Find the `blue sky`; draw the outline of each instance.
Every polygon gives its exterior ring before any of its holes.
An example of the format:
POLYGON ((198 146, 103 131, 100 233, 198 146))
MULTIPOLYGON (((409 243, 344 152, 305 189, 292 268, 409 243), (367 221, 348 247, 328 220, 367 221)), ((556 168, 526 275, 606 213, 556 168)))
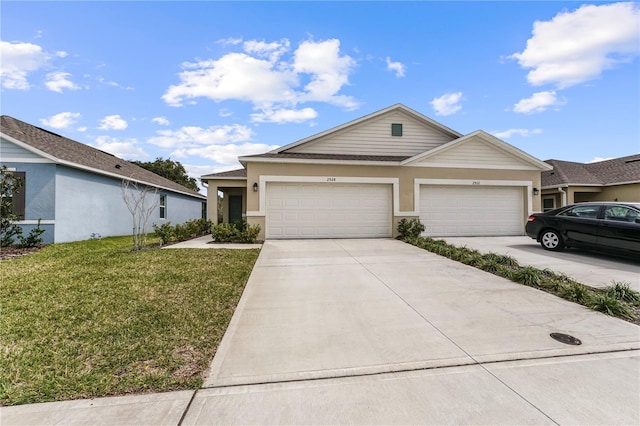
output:
POLYGON ((1 112, 130 160, 150 161, 160 156, 180 161, 193 176, 238 168, 237 156, 266 152, 400 102, 465 135, 480 128, 543 160, 550 158, 584 162, 633 154, 640 151, 640 3, 594 2, 156 2, 1 2, 1 112))

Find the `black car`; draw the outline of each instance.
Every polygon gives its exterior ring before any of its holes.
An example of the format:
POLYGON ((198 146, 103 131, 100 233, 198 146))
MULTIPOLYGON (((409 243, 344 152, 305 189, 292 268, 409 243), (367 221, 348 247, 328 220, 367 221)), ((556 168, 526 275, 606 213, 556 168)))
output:
POLYGON ((572 247, 596 250, 636 257, 640 260, 640 203, 608 202, 591 202, 570 205, 542 213, 533 214, 529 217, 525 227, 526 234, 539 242, 544 249, 558 251, 566 247, 572 247))

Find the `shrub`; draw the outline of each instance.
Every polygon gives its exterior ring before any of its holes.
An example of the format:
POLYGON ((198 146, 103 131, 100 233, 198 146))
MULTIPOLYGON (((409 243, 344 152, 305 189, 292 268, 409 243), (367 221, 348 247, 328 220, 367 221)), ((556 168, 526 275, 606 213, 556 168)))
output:
POLYGON ((419 219, 415 218, 411 219, 407 219, 403 218, 398 222, 398 228, 399 238, 403 240, 407 238, 416 238, 420 236, 425 230, 425 226, 421 223, 419 219))
POLYGON ((38 246, 42 244, 43 240, 41 235, 46 231, 40 227, 41 220, 39 218, 38 222, 37 227, 32 229, 31 230, 26 238, 22 236, 22 231, 21 229, 18 238, 19 240, 18 247, 29 248, 38 246))
POLYGON ((256 242, 261 229, 259 225, 246 225, 244 230, 240 231, 239 236, 240 241, 244 243, 254 243, 256 242))
POLYGON ((211 231, 212 239, 217 242, 232 242, 237 232, 237 228, 233 225, 229 223, 222 223, 211 226, 211 231))
POLYGON ((624 301, 636 306, 640 306, 640 293, 630 288, 629 283, 623 282, 619 282, 613 281, 613 285, 607 288, 605 294, 618 300, 624 301))
POLYGON ((616 316, 634 320, 635 315, 629 306, 615 298, 605 294, 603 295, 596 295, 589 301, 588 306, 592 309, 596 310, 611 316, 616 316))
POLYGON ((512 276, 515 281, 528 286, 540 286, 542 282, 542 273, 538 270, 532 267, 523 267, 514 272, 512 276))
POLYGON ((159 226, 155 224, 152 225, 155 233, 161 240, 161 245, 165 245, 172 241, 175 236, 175 228, 169 223, 171 222, 166 222, 159 226))
POLYGON ((560 295, 565 299, 574 302, 582 304, 586 304, 592 296, 591 297, 591 292, 587 288, 587 287, 581 284, 575 283, 575 284, 560 288, 560 295))

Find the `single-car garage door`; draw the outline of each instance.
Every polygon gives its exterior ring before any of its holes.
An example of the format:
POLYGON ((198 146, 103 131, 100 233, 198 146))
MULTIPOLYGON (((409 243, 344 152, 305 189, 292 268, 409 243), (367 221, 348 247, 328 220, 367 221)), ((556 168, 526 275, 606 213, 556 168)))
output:
POLYGON ((433 237, 444 236, 496 236, 523 235, 524 224, 523 187, 513 186, 478 186, 422 185, 420 191, 420 218, 426 229, 424 235, 433 237))
POLYGON ((371 238, 392 236, 392 185, 376 184, 333 183, 283 183, 269 182, 266 189, 266 238, 277 239, 312 238, 371 238))

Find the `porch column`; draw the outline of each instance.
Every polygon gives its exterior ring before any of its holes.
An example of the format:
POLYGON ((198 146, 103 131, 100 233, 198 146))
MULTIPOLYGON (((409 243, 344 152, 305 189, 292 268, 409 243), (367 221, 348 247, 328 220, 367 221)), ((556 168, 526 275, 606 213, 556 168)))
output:
POLYGON ((207 218, 215 224, 218 224, 218 187, 217 182, 213 180, 208 180, 207 197, 208 200, 207 205, 207 218))

